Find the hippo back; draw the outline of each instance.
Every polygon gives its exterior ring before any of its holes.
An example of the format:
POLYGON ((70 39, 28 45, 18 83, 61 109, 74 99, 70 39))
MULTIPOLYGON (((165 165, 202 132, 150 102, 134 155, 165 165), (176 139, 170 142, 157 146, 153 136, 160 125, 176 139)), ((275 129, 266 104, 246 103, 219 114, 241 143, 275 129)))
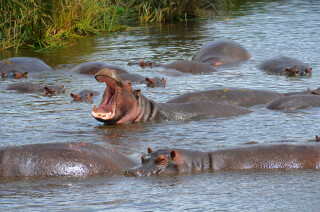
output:
POLYGON ((4 72, 12 70, 18 71, 31 73, 34 72, 39 72, 51 70, 53 69, 43 61, 37 58, 29 57, 14 57, 12 58, 8 58, 0 61, 0 72, 4 72))

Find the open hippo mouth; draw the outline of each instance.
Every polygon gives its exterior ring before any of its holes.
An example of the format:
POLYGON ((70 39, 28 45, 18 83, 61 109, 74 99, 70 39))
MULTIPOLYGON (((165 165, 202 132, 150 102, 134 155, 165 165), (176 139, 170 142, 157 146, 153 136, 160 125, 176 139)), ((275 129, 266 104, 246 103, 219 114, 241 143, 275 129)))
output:
POLYGON ((98 82, 105 82, 107 87, 103 96, 101 103, 98 108, 95 105, 91 115, 98 120, 104 122, 108 120, 112 120, 115 116, 116 112, 117 99, 118 91, 118 87, 122 85, 122 82, 118 74, 115 70, 106 68, 103 69, 96 73, 95 77, 98 82))

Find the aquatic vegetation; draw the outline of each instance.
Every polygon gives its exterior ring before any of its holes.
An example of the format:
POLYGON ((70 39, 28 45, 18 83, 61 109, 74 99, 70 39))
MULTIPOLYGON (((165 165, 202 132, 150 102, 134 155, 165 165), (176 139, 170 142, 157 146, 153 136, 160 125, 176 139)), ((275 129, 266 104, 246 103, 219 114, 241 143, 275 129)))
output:
POLYGON ((125 0, 116 1, 104 0, 81 0, 77 1, 67 0, 60 1, 52 0, 47 1, 41 0, 0 0, 0 49, 28 47, 36 48, 59 47, 75 43, 75 38, 80 37, 122 30, 127 28, 124 24, 120 24, 127 20, 134 20, 142 22, 158 22, 184 20, 203 16, 205 11, 214 11, 217 5, 226 4, 226 0, 125 0))

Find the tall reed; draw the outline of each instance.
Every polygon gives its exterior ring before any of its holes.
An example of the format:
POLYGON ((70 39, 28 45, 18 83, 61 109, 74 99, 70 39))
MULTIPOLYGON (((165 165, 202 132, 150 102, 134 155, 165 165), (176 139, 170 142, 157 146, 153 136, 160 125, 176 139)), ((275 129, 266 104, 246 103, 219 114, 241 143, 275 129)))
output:
POLYGON ((158 22, 182 20, 186 20, 190 18, 195 18, 203 16, 203 11, 213 11, 217 5, 225 4, 227 0, 0 0, 0 49, 17 48, 28 46, 35 48, 40 48, 60 46, 64 45, 66 40, 69 42, 80 36, 85 36, 102 33, 116 31, 126 28, 120 25, 120 20, 127 19, 134 19, 141 22, 158 22))

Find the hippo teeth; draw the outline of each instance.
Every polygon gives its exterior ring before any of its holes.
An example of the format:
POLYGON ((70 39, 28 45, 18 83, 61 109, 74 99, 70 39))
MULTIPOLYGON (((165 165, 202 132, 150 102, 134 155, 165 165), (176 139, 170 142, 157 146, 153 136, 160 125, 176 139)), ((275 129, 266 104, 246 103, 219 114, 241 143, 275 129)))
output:
POLYGON ((92 115, 93 117, 105 120, 109 120, 109 119, 113 118, 114 114, 114 113, 111 112, 107 113, 97 113, 97 112, 93 110, 92 113, 92 115))

